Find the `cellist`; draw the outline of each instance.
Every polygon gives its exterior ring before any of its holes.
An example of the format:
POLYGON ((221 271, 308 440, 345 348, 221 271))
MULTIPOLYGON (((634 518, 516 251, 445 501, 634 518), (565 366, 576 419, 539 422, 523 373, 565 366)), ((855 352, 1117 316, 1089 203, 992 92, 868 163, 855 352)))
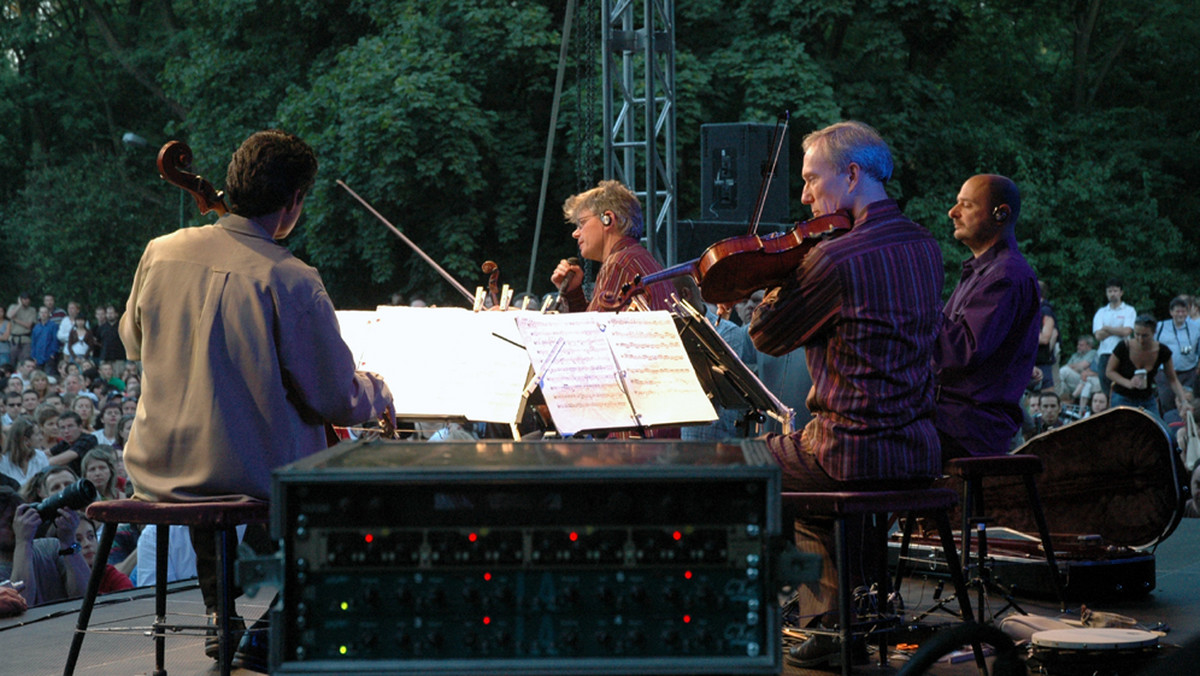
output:
MULTIPOLYGON (((142 393, 123 459, 140 499, 176 502, 222 499, 268 499, 271 470, 327 447, 323 423, 352 425, 384 416, 393 401, 387 385, 375 374, 355 371, 355 361, 340 334, 333 306, 317 271, 295 258, 280 242, 294 230, 318 169, 314 151, 298 137, 275 129, 252 134, 234 153, 225 178, 229 209, 214 225, 182 229, 149 242, 140 261, 119 330, 130 359, 143 361, 142 393)), ((215 545, 213 533, 193 531, 199 581, 210 620, 217 609, 215 545)), ((235 666, 266 672, 265 632, 247 634, 235 657, 235 666)), ((244 541, 261 550, 270 545, 265 527, 249 527, 244 541)), ((205 646, 215 658, 215 641, 205 646)))

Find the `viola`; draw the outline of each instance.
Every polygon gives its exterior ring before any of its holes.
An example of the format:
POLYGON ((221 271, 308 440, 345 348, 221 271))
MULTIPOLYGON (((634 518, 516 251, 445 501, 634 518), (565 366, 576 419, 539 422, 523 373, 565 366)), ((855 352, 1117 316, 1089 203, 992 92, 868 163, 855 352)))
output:
POLYGON ((638 290, 653 282, 689 274, 697 281, 704 301, 716 304, 738 302, 758 290, 781 285, 794 273, 810 250, 820 241, 843 234, 851 229, 853 222, 848 212, 839 211, 796 224, 790 231, 765 235, 749 234, 727 238, 708 247, 699 258, 636 279, 633 285, 638 290))
POLYGON ((193 158, 191 148, 185 143, 175 139, 166 143, 160 150, 157 157, 157 165, 161 177, 168 182, 184 190, 193 196, 202 215, 215 211, 220 217, 227 213, 228 209, 224 201, 224 192, 215 190, 210 182, 198 175, 189 171, 193 158))

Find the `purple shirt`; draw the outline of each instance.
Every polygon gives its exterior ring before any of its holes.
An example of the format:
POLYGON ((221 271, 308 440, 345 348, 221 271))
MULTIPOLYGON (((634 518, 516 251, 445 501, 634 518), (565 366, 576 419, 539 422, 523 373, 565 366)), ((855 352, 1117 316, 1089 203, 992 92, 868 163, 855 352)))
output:
POLYGON ((940 448, 933 422, 934 397, 931 364, 933 344, 938 334, 944 274, 939 246, 928 231, 904 217, 894 200, 871 203, 849 233, 817 244, 784 286, 771 290, 756 310, 749 331, 756 348, 777 357, 803 345, 813 384, 806 403, 814 417, 801 433, 768 436, 768 445, 784 470, 786 486, 791 460, 799 453, 814 453, 823 470, 839 481, 933 477, 941 474, 940 448))
POLYGON ((1011 440, 1022 420, 1019 400, 1031 377, 1040 331, 1040 297, 1035 273, 1018 250, 1015 238, 1010 236, 1001 240, 978 258, 972 257, 963 262, 961 276, 944 309, 945 321, 935 349, 934 362, 938 386, 937 425, 939 432, 952 438, 971 455, 1007 454, 1011 440))

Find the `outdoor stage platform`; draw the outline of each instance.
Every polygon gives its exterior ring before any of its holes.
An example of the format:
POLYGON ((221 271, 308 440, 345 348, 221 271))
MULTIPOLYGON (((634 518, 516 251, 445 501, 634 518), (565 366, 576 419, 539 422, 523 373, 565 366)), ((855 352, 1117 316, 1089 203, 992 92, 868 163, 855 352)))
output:
MULTIPOLYGON (((1173 535, 1157 548, 1157 588, 1140 599, 1094 604, 1093 609, 1127 615, 1146 625, 1161 623, 1170 628, 1162 643, 1177 646, 1200 636, 1200 520, 1185 519, 1173 535)), ((79 602, 75 600, 32 609, 20 617, 0 620, 0 673, 24 676, 48 676, 61 673, 77 617, 79 602)), ((147 674, 153 669, 153 643, 147 636, 90 634, 85 641, 77 674, 87 676, 147 674)), ((146 588, 107 596, 94 613, 92 627, 146 625, 153 613, 153 589, 146 588)), ((172 676, 188 676, 217 673, 214 662, 203 655, 202 638, 177 636, 167 639, 166 668, 172 676)), ((177 583, 167 605, 170 612, 200 615, 204 608, 194 581, 177 583)), ((931 606, 932 582, 917 580, 907 585, 903 593, 911 613, 931 606)), ((255 599, 241 599, 238 610, 251 618, 263 613, 274 593, 264 589, 255 599)), ((855 674, 894 674, 904 666, 907 656, 894 653, 887 669, 875 665, 855 667, 855 674)), ((927 673, 938 675, 976 674, 973 663, 969 660, 956 664, 938 664, 927 673)), ((1056 608, 1047 603, 1019 600, 1026 610, 1052 617, 1057 615, 1056 608)), ((829 673, 785 668, 784 674, 829 673)), ((993 599, 998 609, 1004 600, 993 599)), ((561 673, 571 673, 568 664, 561 673)), ((180 618, 189 623, 196 618, 180 618)), ((251 673, 236 669, 235 674, 251 673)))

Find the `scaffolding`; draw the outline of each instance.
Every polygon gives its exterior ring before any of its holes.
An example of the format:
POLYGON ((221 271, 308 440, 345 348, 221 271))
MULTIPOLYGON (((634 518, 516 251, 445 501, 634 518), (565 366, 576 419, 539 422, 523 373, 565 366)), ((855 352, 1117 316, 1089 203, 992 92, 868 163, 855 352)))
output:
POLYGON ((646 248, 668 266, 676 264, 676 230, 675 39, 674 0, 602 0, 601 42, 602 47, 604 178, 622 181, 641 200, 645 226, 644 241, 646 248))

